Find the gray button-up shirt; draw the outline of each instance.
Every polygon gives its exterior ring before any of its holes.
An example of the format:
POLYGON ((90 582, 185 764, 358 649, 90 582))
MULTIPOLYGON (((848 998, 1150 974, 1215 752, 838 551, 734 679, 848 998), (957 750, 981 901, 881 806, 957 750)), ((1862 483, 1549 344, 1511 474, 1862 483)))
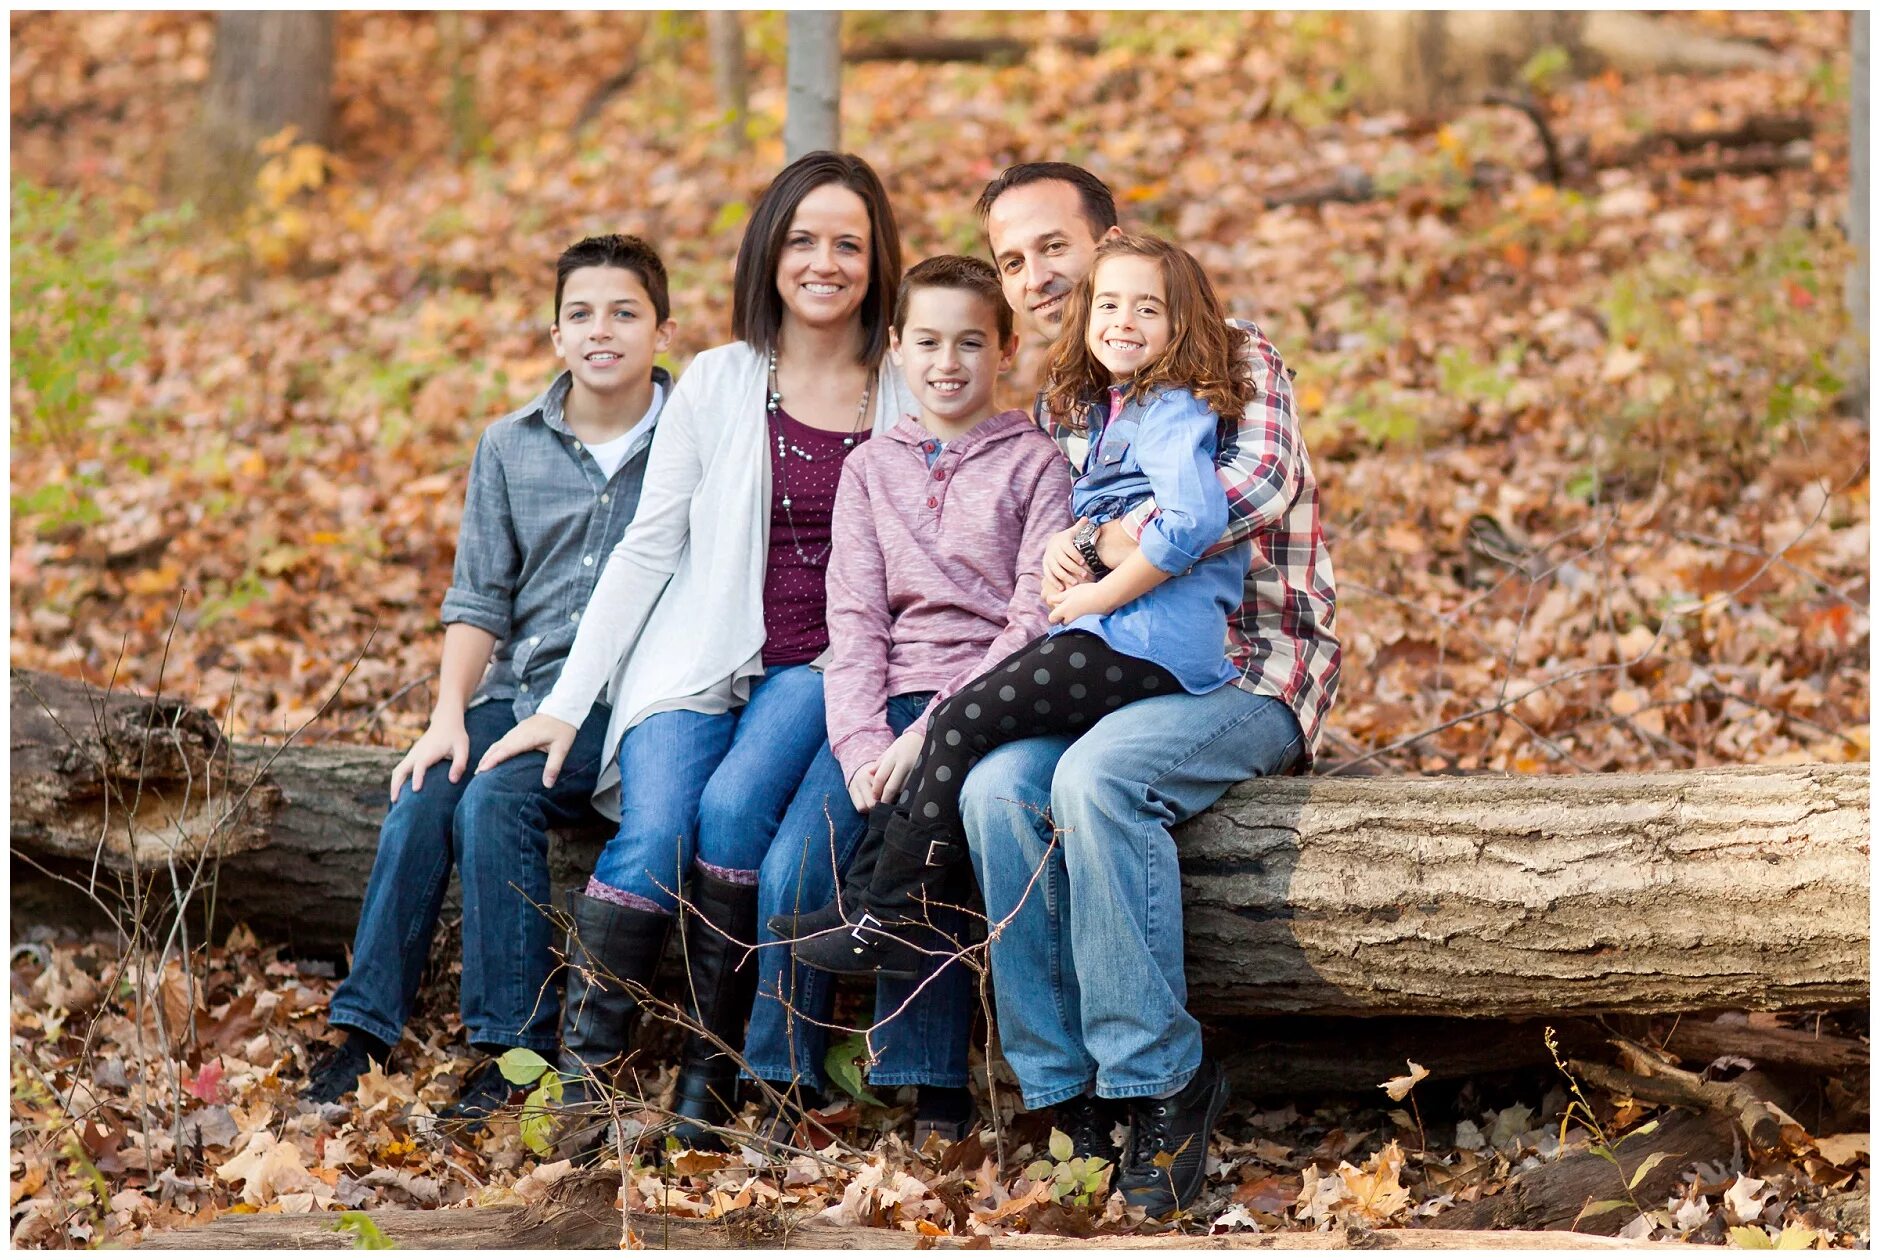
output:
POLYGON ((541 396, 492 424, 481 437, 473 459, 450 589, 442 602, 441 621, 475 625, 500 639, 487 672, 469 704, 509 699, 518 722, 531 715, 551 690, 574 641, 579 622, 607 558, 636 511, 659 408, 672 389, 671 375, 657 367, 654 410, 633 429, 626 457, 610 479, 568 426, 562 409, 573 380, 565 371, 541 396))

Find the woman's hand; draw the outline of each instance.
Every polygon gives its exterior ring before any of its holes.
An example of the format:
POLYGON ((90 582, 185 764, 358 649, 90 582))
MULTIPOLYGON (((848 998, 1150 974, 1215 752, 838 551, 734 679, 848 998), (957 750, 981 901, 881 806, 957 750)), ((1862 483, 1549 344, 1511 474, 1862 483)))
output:
POLYGON ((413 791, 421 791, 425 771, 446 758, 450 759, 449 780, 454 783, 461 780, 468 761, 469 743, 463 714, 460 709, 453 719, 435 714, 425 732, 393 770, 390 787, 390 800, 395 804, 405 781, 409 779, 413 791))
POLYGON ((1087 583, 1073 587, 1064 593, 1062 597, 1052 608, 1047 618, 1050 624, 1058 625, 1067 624, 1085 615, 1102 615, 1114 611, 1114 607, 1100 590, 1101 583, 1087 583))
POLYGON ((873 788, 877 804, 890 803, 897 799, 919 759, 923 738, 919 732, 910 730, 897 737, 880 759, 872 777, 873 788))
POLYGON ((477 773, 482 773, 521 753, 540 750, 547 754, 541 782, 544 788, 552 787, 577 735, 577 727, 538 712, 515 726, 487 751, 476 768, 477 773))
MULTIPOLYGON (((1086 522, 1080 519, 1069 528, 1049 536, 1045 552, 1041 585, 1048 589, 1054 583, 1061 591, 1094 580, 1081 554, 1072 541, 1076 533, 1086 522)), ((1051 597, 1047 594, 1047 604, 1051 597)))
POLYGON ((847 784, 853 806, 858 813, 865 815, 878 803, 873 791, 873 782, 878 762, 871 761, 858 768, 847 784))

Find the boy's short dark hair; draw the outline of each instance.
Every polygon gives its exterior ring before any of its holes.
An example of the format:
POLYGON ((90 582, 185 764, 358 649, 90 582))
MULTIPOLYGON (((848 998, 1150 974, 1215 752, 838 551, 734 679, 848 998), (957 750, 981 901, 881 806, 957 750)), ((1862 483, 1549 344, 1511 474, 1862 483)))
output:
POLYGON ((557 260, 553 318, 558 322, 563 291, 568 276, 578 269, 588 267, 611 267, 630 271, 638 276, 652 301, 657 321, 663 324, 670 316, 670 306, 666 268, 656 250, 639 237, 625 234, 606 234, 585 238, 566 249, 557 260))
POLYGON ((1013 313, 1003 294, 996 271, 990 264, 981 259, 960 255, 939 255, 922 261, 907 271, 900 285, 892 319, 892 326, 897 334, 904 332, 912 293, 919 288, 948 288, 976 294, 990 305, 994 312, 998 340, 1002 346, 1013 337, 1013 313))
POLYGON ((976 204, 977 214, 983 226, 997 198, 1010 189, 1038 182, 1053 180, 1069 183, 1077 190, 1083 215, 1091 229, 1092 237, 1100 237, 1119 222, 1113 193, 1102 180, 1082 167, 1066 162, 1030 162, 1015 164, 1006 168, 985 187, 976 204))

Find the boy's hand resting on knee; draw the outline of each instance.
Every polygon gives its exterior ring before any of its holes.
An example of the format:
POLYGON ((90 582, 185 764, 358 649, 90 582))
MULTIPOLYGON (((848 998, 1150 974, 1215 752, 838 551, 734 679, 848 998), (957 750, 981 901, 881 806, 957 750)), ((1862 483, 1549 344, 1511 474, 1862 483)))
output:
POLYGON ((476 768, 477 773, 482 773, 519 754, 539 750, 547 754, 541 782, 544 788, 552 787, 577 735, 577 727, 539 712, 516 725, 485 753, 476 768))
POLYGON ((867 814, 877 802, 873 792, 873 780, 877 762, 868 762, 857 769, 847 785, 853 807, 860 814, 867 814))
POLYGON ((877 804, 890 804, 899 796, 919 758, 923 739, 917 731, 907 731, 898 737, 878 761, 872 777, 873 792, 877 804))
POLYGON ((468 762, 469 742, 463 713, 459 711, 454 718, 435 714, 425 732, 395 767, 391 778, 390 799, 395 805, 406 779, 410 780, 412 790, 420 792, 426 770, 446 758, 450 759, 449 780, 454 783, 460 781, 468 762))

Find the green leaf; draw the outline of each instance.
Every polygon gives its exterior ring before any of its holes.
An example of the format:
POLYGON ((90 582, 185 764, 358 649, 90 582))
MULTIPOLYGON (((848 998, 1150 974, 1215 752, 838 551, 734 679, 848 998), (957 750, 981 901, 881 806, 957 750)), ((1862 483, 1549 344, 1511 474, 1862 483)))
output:
POLYGON ((1728 1238, 1733 1246, 1743 1249, 1771 1250, 1776 1249, 1776 1245, 1761 1228, 1754 1226, 1737 1226, 1728 1228, 1728 1238))
POLYGON ((831 1046, 826 1053, 824 1066, 827 1076, 848 1095, 868 1105, 880 1107, 886 1104, 868 1091, 864 1083, 860 1065, 867 1055, 866 1039, 860 1035, 855 1035, 831 1046))
POLYGON ((364 1211, 350 1210, 341 1213, 336 1223, 330 1227, 335 1232, 350 1232, 354 1235, 353 1248, 369 1250, 396 1249, 396 1244, 386 1236, 364 1211))
POLYGON ((550 1069, 550 1063, 540 1054, 525 1047, 511 1047, 497 1061, 499 1069, 506 1080, 517 1086, 532 1084, 550 1069))
POLYGON ((1553 91, 1554 84, 1571 69, 1571 57, 1565 49, 1555 44, 1548 44, 1538 51, 1521 67, 1520 75, 1521 79, 1536 91, 1543 93, 1553 91))
MULTIPOLYGON (((546 1157, 551 1154, 553 1147, 552 1140, 554 1117, 552 1112, 539 1106, 526 1105, 519 1119, 519 1131, 525 1146, 539 1157, 546 1157)), ((530 1102, 535 1101, 535 1095, 531 1095, 530 1102)))
POLYGON ((1030 1181, 1042 1181, 1052 1178, 1054 1171, 1054 1166, 1049 1160, 1039 1159, 1034 1161, 1025 1168, 1024 1176, 1030 1181))
POLYGON ((1072 1140, 1068 1135, 1053 1127, 1050 1136, 1048 1146, 1052 1158, 1059 1163, 1067 1163, 1073 1158, 1074 1150, 1072 1140))
POLYGON ((1647 1174, 1658 1164, 1671 1156, 1669 1151, 1653 1151, 1642 1160, 1634 1171, 1627 1183, 1628 1191, 1635 1190, 1647 1174))

